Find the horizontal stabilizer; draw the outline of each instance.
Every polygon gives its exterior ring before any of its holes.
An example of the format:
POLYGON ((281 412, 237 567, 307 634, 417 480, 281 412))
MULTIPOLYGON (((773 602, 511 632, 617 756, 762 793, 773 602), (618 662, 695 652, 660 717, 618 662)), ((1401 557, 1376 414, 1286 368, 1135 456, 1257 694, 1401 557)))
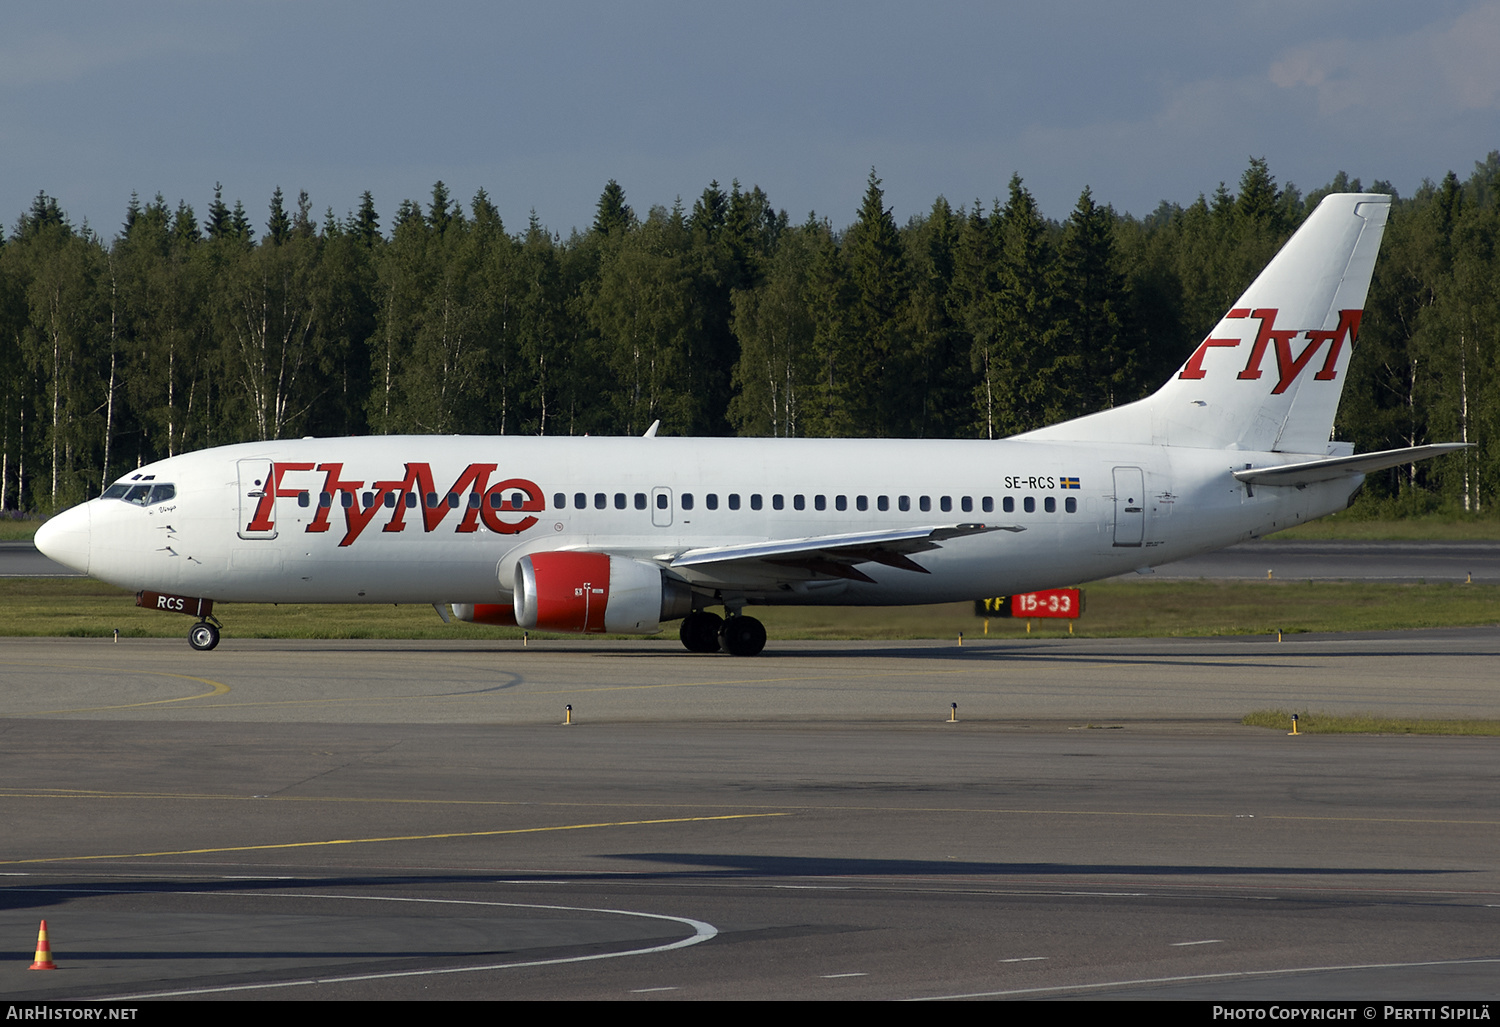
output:
POLYGON ((1446 443, 1375 452, 1344 457, 1329 458, 1263 468, 1253 468, 1235 471, 1233 475, 1237 480, 1254 485, 1277 486, 1297 486, 1361 474, 1426 459, 1467 448, 1469 443, 1446 443))

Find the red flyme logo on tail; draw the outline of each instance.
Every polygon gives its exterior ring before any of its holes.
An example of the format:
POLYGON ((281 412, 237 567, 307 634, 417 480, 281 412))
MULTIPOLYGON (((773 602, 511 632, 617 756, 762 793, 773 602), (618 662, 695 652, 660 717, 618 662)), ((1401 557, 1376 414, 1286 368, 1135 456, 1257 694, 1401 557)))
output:
MULTIPOLYGON (((1352 346, 1356 339, 1362 315, 1362 310, 1342 310, 1335 329, 1279 329, 1275 327, 1278 308, 1234 308, 1226 315, 1227 319, 1257 318, 1260 324, 1245 366, 1237 375, 1237 379, 1252 380, 1262 378, 1262 366, 1267 350, 1274 345, 1278 379, 1272 395, 1283 394, 1328 342, 1328 349, 1321 368, 1314 376, 1315 380, 1332 380, 1336 377, 1339 358, 1346 340, 1352 346), (1299 354, 1293 354, 1293 341, 1304 334, 1308 340, 1299 354)), ((1178 374, 1180 379, 1203 379, 1208 375, 1202 361, 1211 348, 1236 348, 1244 341, 1239 338, 1206 338, 1178 374)))

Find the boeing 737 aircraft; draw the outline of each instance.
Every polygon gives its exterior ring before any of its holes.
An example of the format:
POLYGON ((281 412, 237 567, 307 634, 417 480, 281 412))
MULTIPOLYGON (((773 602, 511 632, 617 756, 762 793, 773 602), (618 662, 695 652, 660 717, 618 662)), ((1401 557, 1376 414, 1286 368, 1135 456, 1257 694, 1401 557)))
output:
POLYGON ((1383 195, 1339 194, 1328 196, 1165 385, 1144 400, 1000 441, 693 439, 646 437, 359 437, 246 443, 174 457, 133 470, 95 499, 50 519, 35 536, 40 551, 62 564, 142 594, 142 605, 197 615, 188 641, 203 651, 220 641, 212 603, 416 603, 449 604, 460 620, 566 632, 656 633, 664 621, 682 619, 680 637, 688 650, 753 655, 765 646, 765 629, 743 609, 754 604, 888 605, 947 602, 1075 584, 1200 554, 1342 509, 1368 472, 1462 448, 1448 443, 1353 456, 1351 446, 1329 441, 1390 201, 1383 195))

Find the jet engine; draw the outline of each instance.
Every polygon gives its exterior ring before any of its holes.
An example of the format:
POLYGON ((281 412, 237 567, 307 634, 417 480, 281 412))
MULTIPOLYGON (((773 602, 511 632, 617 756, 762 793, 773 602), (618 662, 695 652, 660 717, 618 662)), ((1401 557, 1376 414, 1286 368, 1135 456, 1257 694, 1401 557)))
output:
POLYGON ((539 553, 520 558, 516 567, 513 592, 516 624, 524 628, 566 632, 651 634, 659 630, 662 621, 680 618, 691 612, 691 590, 685 582, 666 576, 658 564, 601 553, 571 551, 539 553))

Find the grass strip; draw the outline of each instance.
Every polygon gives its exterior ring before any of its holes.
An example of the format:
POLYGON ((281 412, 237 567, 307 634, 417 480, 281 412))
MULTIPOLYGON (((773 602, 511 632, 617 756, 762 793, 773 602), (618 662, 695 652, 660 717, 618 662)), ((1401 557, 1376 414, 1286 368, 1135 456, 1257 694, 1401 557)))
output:
MULTIPOLYGON (((1394 735, 1400 734, 1435 735, 1500 736, 1500 720, 1468 719, 1464 720, 1393 718, 1363 713, 1339 715, 1322 712, 1297 711, 1299 734, 1371 734, 1394 735)), ((1264 709, 1247 714, 1240 722, 1245 725, 1290 731, 1292 711, 1280 709, 1264 709)))
MULTIPOLYGON (((1083 618, 1072 623, 1076 637, 1161 637, 1404 630, 1413 628, 1492 625, 1500 621, 1500 586, 1456 583, 1412 584, 1352 582, 1128 580, 1087 585, 1083 618)), ((0 636, 110 637, 117 628, 122 637, 182 637, 193 622, 189 617, 136 608, 131 594, 91 579, 75 578, 0 578, 0 636)), ((848 640, 977 638, 1067 638, 1069 621, 976 618, 970 602, 914 607, 751 607, 772 638, 848 640)), ((229 637, 363 639, 520 638, 520 629, 443 623, 428 605, 218 604, 215 609, 229 637)), ((675 622, 660 635, 676 644, 675 622)), ((532 632, 532 638, 564 637, 532 632)))

